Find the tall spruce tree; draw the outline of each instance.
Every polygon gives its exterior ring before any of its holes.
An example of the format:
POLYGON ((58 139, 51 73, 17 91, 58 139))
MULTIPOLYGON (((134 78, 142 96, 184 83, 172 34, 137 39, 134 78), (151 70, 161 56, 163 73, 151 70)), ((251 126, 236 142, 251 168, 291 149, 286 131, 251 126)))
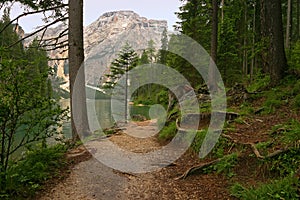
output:
POLYGON ((110 73, 106 75, 107 81, 105 82, 103 87, 106 89, 113 89, 119 79, 127 72, 136 66, 137 66, 138 62, 138 58, 137 54, 134 50, 130 45, 129 43, 126 43, 123 47, 119 53, 117 58, 111 63, 110 69, 110 73))
POLYGON ((161 47, 159 51, 159 63, 164 64, 166 64, 167 57, 168 41, 168 33, 166 28, 165 28, 162 34, 161 43, 161 47))

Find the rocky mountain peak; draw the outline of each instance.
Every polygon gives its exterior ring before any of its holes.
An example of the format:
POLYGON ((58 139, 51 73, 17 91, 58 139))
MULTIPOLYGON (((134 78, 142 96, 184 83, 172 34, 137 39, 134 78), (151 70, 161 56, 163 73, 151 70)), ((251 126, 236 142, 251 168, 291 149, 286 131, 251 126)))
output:
MULTIPOLYGON (((147 49, 149 40, 153 40, 155 48, 159 49, 161 45, 162 32, 167 28, 167 21, 163 20, 155 20, 142 17, 133 11, 125 10, 121 11, 117 11, 107 12, 103 14, 94 22, 84 28, 84 45, 86 62, 91 64, 86 65, 86 79, 89 84, 95 86, 99 84, 99 75, 95 72, 105 74, 109 69, 110 63, 116 58, 117 54, 125 44, 127 41, 139 55, 143 50, 147 49)), ((62 24, 54 28, 49 28, 44 35, 44 39, 56 37, 67 29, 67 24, 62 24)), ((57 75, 68 81, 68 78, 64 70, 65 61, 58 61, 54 64, 58 67, 57 75)), ((67 51, 55 50, 49 53, 51 58, 59 58, 66 57, 68 53, 67 51)), ((66 35, 59 41, 68 39, 66 35)))
POLYGON ((109 66, 113 59, 116 58, 116 55, 125 44, 127 42, 135 49, 137 53, 142 53, 143 49, 147 49, 149 41, 153 39, 156 49, 160 49, 162 33, 167 27, 167 21, 163 20, 157 20, 149 19, 140 16, 136 13, 132 11, 124 11, 116 11, 104 13, 94 22, 85 28, 84 33, 84 40, 86 59, 90 59, 93 60, 93 65, 88 66, 86 78, 89 84, 96 85, 99 83, 98 76, 94 75, 93 71, 104 73, 109 70, 109 66))

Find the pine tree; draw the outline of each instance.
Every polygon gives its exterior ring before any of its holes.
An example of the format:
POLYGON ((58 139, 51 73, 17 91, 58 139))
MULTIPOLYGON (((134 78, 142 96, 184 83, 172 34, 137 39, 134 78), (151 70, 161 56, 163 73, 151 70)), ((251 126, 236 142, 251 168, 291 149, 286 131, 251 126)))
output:
POLYGON ((162 34, 161 45, 161 49, 159 51, 159 63, 164 64, 166 64, 167 59, 167 55, 168 51, 167 53, 168 45, 168 38, 167 29, 164 29, 163 33, 162 34))
POLYGON ((110 72, 110 73, 106 75, 107 80, 104 84, 103 87, 106 89, 113 89, 119 79, 127 72, 136 66, 137 66, 138 62, 138 58, 137 54, 131 46, 127 43, 126 43, 119 53, 117 58, 111 63, 110 72))
POLYGON ((148 54, 146 50, 144 50, 139 60, 139 65, 148 64, 150 63, 148 54))

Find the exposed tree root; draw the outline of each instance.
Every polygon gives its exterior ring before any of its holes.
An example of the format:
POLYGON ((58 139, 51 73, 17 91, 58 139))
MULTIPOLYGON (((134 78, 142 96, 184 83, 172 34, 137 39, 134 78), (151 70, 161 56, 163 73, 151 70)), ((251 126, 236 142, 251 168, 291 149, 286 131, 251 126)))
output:
POLYGON ((198 171, 199 171, 210 166, 215 164, 219 162, 223 159, 225 158, 223 157, 224 158, 220 158, 209 162, 194 166, 190 168, 186 171, 180 176, 175 178, 174 180, 184 179, 192 173, 198 171))
MULTIPOLYGON (((221 136, 230 140, 234 143, 242 145, 250 146, 253 152, 258 159, 263 159, 261 160, 269 159, 281 154, 289 151, 292 147, 287 147, 283 149, 277 150, 265 156, 261 155, 254 143, 244 143, 237 140, 228 135, 224 134, 221 135, 221 136)), ((226 155, 226 156, 214 160, 209 162, 194 166, 185 171, 181 176, 175 178, 175 180, 184 179, 192 173, 197 172, 195 171, 200 171, 203 169, 213 165, 221 161, 230 155, 226 155)), ((299 169, 299 175, 300 173, 300 167, 299 169)), ((238 158, 240 155, 241 154, 238 154, 238 158)))

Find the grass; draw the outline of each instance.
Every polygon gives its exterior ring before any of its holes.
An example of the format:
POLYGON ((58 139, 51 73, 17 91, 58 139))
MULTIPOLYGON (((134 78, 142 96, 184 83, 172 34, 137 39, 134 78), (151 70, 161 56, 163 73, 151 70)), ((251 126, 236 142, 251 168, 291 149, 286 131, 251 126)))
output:
POLYGON ((170 141, 176 134, 177 133, 176 122, 171 122, 161 130, 159 134, 159 140, 164 142, 166 141, 170 141))
POLYGON ((233 169, 237 163, 238 162, 238 158, 237 153, 232 153, 232 154, 224 156, 221 160, 221 161, 211 166, 206 169, 205 170, 206 173, 210 173, 214 171, 218 174, 224 174, 228 177, 230 178, 234 176, 235 174, 233 170, 233 169))
POLYGON ((47 180, 55 177, 59 177, 61 175, 59 173, 61 168, 67 164, 64 155, 67 149, 65 145, 57 145, 52 147, 46 148, 39 148, 34 150, 28 151, 23 159, 12 165, 9 169, 7 173, 7 178, 4 190, 0 192, 0 199, 23 199, 33 197, 36 191, 42 188, 42 184, 47 180))
POLYGON ((231 195, 240 199, 245 200, 267 200, 271 199, 294 200, 299 199, 298 189, 299 185, 299 181, 295 176, 291 175, 280 180, 276 180, 266 184, 262 184, 256 187, 251 187, 247 188, 238 183, 235 183, 231 188, 231 195))
POLYGON ((283 143, 284 145, 288 145, 292 143, 296 142, 300 140, 300 123, 298 120, 292 119, 287 122, 287 123, 275 125, 276 126, 272 127, 271 136, 279 142, 277 143, 283 143))
MULTIPOLYGON (((296 97, 295 95, 294 102, 294 108, 296 109, 300 109, 300 95, 299 93, 296 97)), ((300 87, 300 86, 299 85, 299 87, 300 87)))

